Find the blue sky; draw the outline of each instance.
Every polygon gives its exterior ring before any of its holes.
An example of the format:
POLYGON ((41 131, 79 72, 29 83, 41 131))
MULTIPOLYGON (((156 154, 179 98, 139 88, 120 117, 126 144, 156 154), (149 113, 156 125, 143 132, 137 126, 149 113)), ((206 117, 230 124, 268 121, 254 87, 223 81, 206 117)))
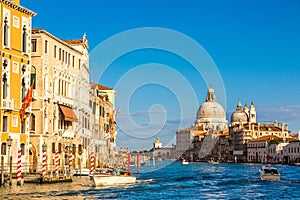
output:
MULTIPOLYGON (((22 5, 38 13, 33 19, 33 27, 42 28, 60 38, 67 39, 80 39, 85 31, 89 42, 90 53, 103 42, 117 34, 133 29, 147 27, 158 27, 176 31, 195 41, 201 45, 213 61, 217 68, 224 84, 225 96, 217 92, 221 89, 216 87, 216 94, 229 116, 236 107, 239 98, 243 104, 254 102, 257 110, 258 120, 262 122, 278 120, 289 124, 290 129, 295 133, 300 127, 300 0, 283 1, 271 0, 259 1, 225 0, 197 1, 167 1, 160 0, 144 1, 140 0, 132 1, 61 1, 42 1, 22 0, 22 5)), ((166 146, 174 141, 175 131, 179 128, 186 127, 193 124, 198 107, 204 101, 209 84, 215 85, 213 81, 207 82, 193 67, 190 61, 171 52, 156 49, 144 48, 121 55, 108 66, 106 71, 101 77, 97 77, 92 81, 98 81, 102 84, 123 90, 117 92, 116 107, 121 107, 121 112, 117 117, 120 128, 118 136, 118 145, 128 146, 132 149, 151 148, 157 134, 166 146), (141 84, 131 94, 129 99, 120 98, 127 92, 127 85, 141 84), (184 101, 190 101, 189 107, 184 107, 184 116, 182 106, 186 105, 184 101), (136 83, 133 79, 144 80, 149 82, 136 83), (163 74, 160 70, 155 71, 156 67, 166 69, 163 74), (142 69, 153 69, 152 74, 145 70, 142 74, 142 69), (149 78, 161 78, 151 83, 149 78), (177 83, 176 88, 167 84, 177 83), (127 124, 128 116, 133 123, 127 124), (161 81, 166 81, 164 86, 161 81)), ((92 76, 96 73, 97 69, 94 65, 91 69, 92 76)), ((119 46, 127 45, 123 42, 119 46)), ((98 56, 91 56, 92 60, 98 56)))

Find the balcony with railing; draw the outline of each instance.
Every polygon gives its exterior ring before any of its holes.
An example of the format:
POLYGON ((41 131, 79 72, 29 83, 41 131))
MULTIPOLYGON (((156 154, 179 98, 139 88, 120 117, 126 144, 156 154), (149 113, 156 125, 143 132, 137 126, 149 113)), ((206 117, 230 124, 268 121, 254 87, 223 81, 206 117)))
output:
POLYGON ((67 105, 72 106, 74 105, 74 100, 68 97, 63 96, 55 94, 53 96, 54 101, 58 103, 59 104, 67 105))
POLYGON ((50 92, 44 91, 44 99, 49 100, 47 99, 52 99, 52 94, 50 92))
POLYGON ((14 100, 12 99, 2 99, 2 109, 7 110, 13 110, 14 108, 14 100))

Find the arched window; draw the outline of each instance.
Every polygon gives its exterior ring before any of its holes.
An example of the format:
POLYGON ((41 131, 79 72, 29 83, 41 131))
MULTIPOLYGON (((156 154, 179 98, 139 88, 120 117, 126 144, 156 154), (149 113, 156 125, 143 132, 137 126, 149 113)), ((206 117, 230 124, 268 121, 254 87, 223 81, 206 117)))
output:
POLYGON ((30 117, 30 131, 35 131, 35 116, 33 113, 30 117))
POLYGON ((55 144, 55 142, 53 142, 52 145, 52 153, 56 153, 55 144))
POLYGON ((2 90, 3 94, 3 99, 6 99, 8 95, 8 83, 7 76, 6 72, 3 76, 2 80, 3 86, 3 92, 2 90))
POLYGON ((25 144, 23 142, 20 146, 21 150, 21 155, 25 155, 25 144))
POLYGON ((33 66, 31 66, 31 75, 30 86, 33 82, 34 83, 33 88, 34 89, 36 89, 36 68, 33 66))
POLYGON ((25 121, 23 122, 21 122, 21 133, 25 133, 25 121))
POLYGON ((82 154, 82 145, 80 143, 78 146, 78 153, 81 154, 82 154))
POLYGON ((61 153, 62 151, 62 144, 60 142, 58 145, 58 152, 61 153))
POLYGON ((4 22, 3 36, 4 46, 8 46, 8 33, 9 29, 8 31, 9 28, 8 23, 8 19, 6 16, 4 22))
POLYGON ((22 103, 24 101, 26 94, 25 82, 24 78, 22 78, 21 87, 21 97, 22 103))
POLYGON ((22 41, 22 52, 25 53, 27 52, 27 47, 26 49, 27 45, 27 34, 26 30, 27 32, 26 25, 23 26, 22 41))
POLYGON ((2 143, 1 146, 1 155, 6 155, 6 143, 2 143))
POLYGON ((76 152, 76 144, 73 144, 72 147, 72 153, 75 154, 76 152))

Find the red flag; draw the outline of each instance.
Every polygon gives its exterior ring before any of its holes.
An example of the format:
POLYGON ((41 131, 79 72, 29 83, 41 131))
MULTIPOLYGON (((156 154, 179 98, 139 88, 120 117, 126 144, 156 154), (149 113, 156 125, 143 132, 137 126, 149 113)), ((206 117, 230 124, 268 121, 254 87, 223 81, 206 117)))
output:
POLYGON ((29 90, 28 91, 26 96, 24 100, 23 99, 22 107, 20 111, 20 114, 21 122, 24 122, 25 120, 25 110, 29 107, 32 100, 32 96, 33 90, 34 82, 33 82, 29 90))

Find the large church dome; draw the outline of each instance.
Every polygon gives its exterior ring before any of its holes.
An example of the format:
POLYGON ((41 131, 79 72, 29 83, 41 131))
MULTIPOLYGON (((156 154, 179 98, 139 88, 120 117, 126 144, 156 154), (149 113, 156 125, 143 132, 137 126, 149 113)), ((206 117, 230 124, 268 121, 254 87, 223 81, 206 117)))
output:
POLYGON ((195 125, 198 126, 204 126, 205 128, 220 129, 225 129, 227 126, 226 114, 223 108, 220 104, 216 102, 216 97, 214 93, 214 91, 212 87, 210 87, 207 94, 206 101, 199 107, 196 118, 195 125))
POLYGON ((226 116, 225 112, 223 108, 219 103, 215 102, 204 102, 199 108, 197 114, 197 119, 204 118, 226 118, 226 116))

